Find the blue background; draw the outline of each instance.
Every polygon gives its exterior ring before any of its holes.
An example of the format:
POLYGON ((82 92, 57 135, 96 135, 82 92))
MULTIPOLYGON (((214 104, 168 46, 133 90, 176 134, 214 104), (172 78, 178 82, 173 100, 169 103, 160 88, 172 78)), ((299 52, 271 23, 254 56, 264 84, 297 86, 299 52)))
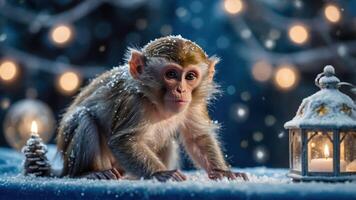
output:
MULTIPOLYGON (((123 63, 123 57, 128 46, 141 47, 152 39, 171 34, 175 35, 179 34, 198 43, 210 55, 217 54, 222 60, 217 67, 216 81, 221 85, 224 93, 211 108, 211 115, 214 120, 218 120, 223 126, 220 136, 229 163, 234 166, 244 167, 263 165, 271 167, 288 167, 288 136, 282 125, 293 117, 302 99, 319 90, 314 84, 315 77, 325 65, 331 64, 335 67, 338 77, 343 81, 356 83, 356 40, 356 0, 336 1, 342 10, 342 22, 335 24, 328 24, 322 14, 325 4, 330 1, 274 0, 244 0, 244 10, 236 15, 228 14, 223 7, 223 1, 211 0, 157 0, 147 1, 143 0, 119 1, 85 1, 89 6, 81 17, 64 22, 70 24, 75 31, 75 36, 68 46, 62 47, 55 46, 49 39, 50 28, 56 24, 47 19, 40 21, 41 17, 65 13, 85 2, 72 0, 58 0, 46 1, 26 0, 10 1, 0 0, 0 59, 23 52, 19 57, 20 77, 14 84, 0 84, 0 100, 9 99, 11 104, 27 97, 26 92, 30 88, 37 92, 36 98, 48 104, 55 114, 57 120, 74 97, 61 94, 55 87, 54 80, 59 73, 57 63, 80 70, 84 79, 82 86, 97 74, 112 67, 123 63), (299 81, 294 89, 286 91, 278 89, 273 82, 273 78, 265 82, 256 81, 251 74, 252 65, 259 60, 266 60, 275 68, 283 63, 293 65, 299 74, 299 81), (288 27, 295 22, 303 22, 310 30, 310 38, 306 44, 296 45, 288 39, 288 27), (271 31, 279 33, 279 37, 272 39, 275 45, 271 48, 266 43, 271 37, 271 31), (236 107, 242 107, 247 114, 242 117, 236 117, 236 107), (28 16, 20 13, 21 9, 34 15, 28 16), (263 159, 256 157, 257 152, 263 152, 263 159), (340 46, 346 48, 346 53, 340 53, 340 46), (31 16, 38 20, 40 25, 31 20, 31 16), (30 62, 32 58, 38 59, 39 63, 30 62), (41 65, 47 65, 53 70, 47 70, 41 65), (251 34, 246 38, 246 32, 251 34)), ((0 124, 2 124, 8 108, 0 108, 0 124)), ((8 146, 1 128, 0 135, 0 146, 8 146)), ((354 98, 347 88, 341 89, 354 98)), ((185 166, 190 168, 189 162, 185 161, 185 166)))

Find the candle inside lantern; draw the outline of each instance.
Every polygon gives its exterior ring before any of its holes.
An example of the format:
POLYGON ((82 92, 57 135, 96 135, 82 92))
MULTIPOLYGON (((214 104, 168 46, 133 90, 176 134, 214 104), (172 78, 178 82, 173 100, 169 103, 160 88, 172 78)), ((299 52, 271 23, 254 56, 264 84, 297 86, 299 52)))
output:
POLYGON ((310 171, 327 172, 333 171, 333 160, 331 157, 329 160, 330 153, 329 148, 327 144, 325 144, 324 149, 324 154, 325 158, 322 158, 312 159, 310 163, 309 169, 310 171))
MULTIPOLYGON (((320 158, 312 159, 310 163, 309 170, 309 171, 320 172, 332 172, 333 170, 333 158, 329 158, 330 156, 330 152, 329 148, 327 144, 325 144, 324 149, 324 157, 326 158, 320 158)), ((340 170, 342 171, 346 169, 346 163, 344 160, 340 160, 340 170)))
POLYGON ((38 135, 38 126, 36 121, 32 121, 31 126, 31 135, 34 134, 34 135, 38 135))

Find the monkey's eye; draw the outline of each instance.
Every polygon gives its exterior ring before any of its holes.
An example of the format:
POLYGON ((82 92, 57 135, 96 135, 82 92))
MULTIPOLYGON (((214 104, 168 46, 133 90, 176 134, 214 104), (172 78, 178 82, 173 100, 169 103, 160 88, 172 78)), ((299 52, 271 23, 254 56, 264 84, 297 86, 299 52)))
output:
POLYGON ((187 73, 187 74, 185 78, 188 80, 193 80, 197 78, 197 76, 194 72, 191 72, 187 73))
POLYGON ((166 72, 165 75, 168 79, 176 79, 178 77, 178 73, 174 70, 170 70, 166 72))

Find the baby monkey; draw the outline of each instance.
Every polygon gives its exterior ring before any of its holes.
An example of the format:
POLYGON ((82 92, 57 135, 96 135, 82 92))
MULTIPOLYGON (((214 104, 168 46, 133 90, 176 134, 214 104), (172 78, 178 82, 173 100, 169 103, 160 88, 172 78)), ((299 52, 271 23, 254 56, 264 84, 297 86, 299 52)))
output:
POLYGON ((178 169, 179 155, 177 141, 181 142, 195 165, 204 169, 210 179, 220 179, 224 177, 231 179, 241 178, 248 179, 245 174, 231 172, 224 158, 215 134, 219 128, 218 123, 213 123, 208 114, 207 106, 218 90, 213 80, 215 64, 219 61, 216 57, 208 57, 204 51, 195 43, 180 36, 170 36, 157 39, 144 46, 141 50, 129 49, 127 64, 113 69, 99 76, 80 92, 66 112, 60 124, 57 141, 64 163, 62 175, 72 177, 84 177, 92 179, 118 179, 125 176, 132 179, 147 178, 155 178, 160 181, 172 180, 179 181, 186 180, 186 176, 178 169))

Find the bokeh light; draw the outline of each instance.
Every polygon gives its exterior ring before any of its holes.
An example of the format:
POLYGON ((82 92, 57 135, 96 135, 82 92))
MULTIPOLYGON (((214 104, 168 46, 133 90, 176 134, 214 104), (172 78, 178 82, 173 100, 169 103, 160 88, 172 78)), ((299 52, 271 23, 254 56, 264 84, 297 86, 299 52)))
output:
POLYGON ((272 115, 267 115, 264 120, 265 121, 265 125, 268 126, 273 126, 276 122, 276 118, 272 115))
POLYGON ((227 90, 227 94, 232 95, 234 95, 236 91, 236 90, 235 86, 231 85, 229 85, 226 90, 227 90))
POLYGON ((253 154, 254 160, 258 163, 262 163, 266 162, 269 158, 269 154, 267 149, 266 148, 262 146, 258 146, 258 148, 257 146, 253 152, 253 154))
POLYGON ((264 45, 267 49, 271 49, 275 47, 275 41, 271 39, 267 39, 264 43, 264 45))
POLYGON ((237 104, 233 106, 232 107, 231 112, 234 119, 238 122, 242 122, 246 120, 248 118, 249 114, 249 109, 246 105, 242 104, 237 104))
POLYGON ((348 48, 344 45, 340 45, 337 47, 337 51, 338 55, 340 55, 342 57, 347 56, 348 52, 348 48))
POLYGON ((285 137, 286 133, 282 131, 283 132, 278 133, 278 138, 280 138, 280 139, 284 137, 285 137))
POLYGON ((251 99, 251 95, 250 92, 246 91, 244 91, 240 94, 240 98, 244 101, 249 101, 251 99))
POLYGON ((246 109, 245 109, 241 107, 239 108, 237 108, 236 112, 237 116, 242 117, 246 115, 247 113, 246 109))
POLYGON ((81 81, 80 77, 77 72, 72 71, 68 71, 63 73, 58 77, 57 83, 57 87, 60 89, 58 90, 64 94, 71 94, 75 93, 78 89, 80 85, 81 81))
POLYGON ((252 33, 251 30, 247 29, 243 29, 240 33, 240 35, 243 39, 247 39, 251 37, 252 33))
POLYGON ((307 27, 301 24, 297 24, 299 25, 294 25, 289 28, 288 34, 291 41, 298 45, 303 44, 307 41, 309 37, 309 33, 307 27))
POLYGON ((303 7, 303 2, 300 0, 294 0, 294 6, 299 9, 303 7))
POLYGON ((242 140, 240 143, 240 147, 243 148, 247 148, 249 144, 247 140, 242 140))
POLYGON ((332 23, 336 23, 340 21, 341 17, 341 15, 340 8, 338 6, 334 5, 327 5, 324 10, 324 15, 327 20, 332 23))
POLYGON ((18 67, 16 63, 10 60, 4 60, 0 65, 0 80, 6 82, 12 82, 16 77, 18 73, 18 67))
POLYGON ((173 32, 172 27, 173 26, 171 26, 167 24, 166 24, 162 26, 160 30, 160 32, 162 36, 166 36, 172 34, 172 30, 173 32))
POLYGON ((224 3, 224 9, 230 14, 237 14, 241 12, 243 8, 243 6, 244 6, 242 1, 240 0, 225 0, 224 3))
POLYGON ((264 82, 270 79, 273 73, 273 71, 272 67, 268 62, 264 61, 257 61, 252 67, 252 75, 255 80, 260 82, 264 82))
POLYGON ((11 103, 9 98, 4 98, 0 101, 0 105, 1 109, 5 110, 9 108, 10 104, 11 103))
POLYGON ((35 99, 37 98, 38 94, 38 92, 36 88, 30 87, 31 88, 27 88, 26 91, 25 96, 26 94, 26 98, 35 99))
POLYGON ((54 27, 53 27, 50 34, 53 42, 58 45, 64 45, 66 44, 71 40, 73 35, 73 31, 71 27, 67 25, 58 25, 54 27))
POLYGON ((252 136, 254 141, 259 142, 261 142, 263 140, 264 136, 262 132, 258 131, 256 132, 254 132, 252 136))
POLYGON ((276 70, 274 78, 274 82, 277 87, 283 90, 289 90, 294 88, 297 84, 299 80, 299 75, 296 69, 291 65, 280 65, 276 70))
POLYGON ((148 24, 147 20, 145 19, 139 19, 136 21, 136 25, 137 29, 142 30, 146 29, 148 24))

